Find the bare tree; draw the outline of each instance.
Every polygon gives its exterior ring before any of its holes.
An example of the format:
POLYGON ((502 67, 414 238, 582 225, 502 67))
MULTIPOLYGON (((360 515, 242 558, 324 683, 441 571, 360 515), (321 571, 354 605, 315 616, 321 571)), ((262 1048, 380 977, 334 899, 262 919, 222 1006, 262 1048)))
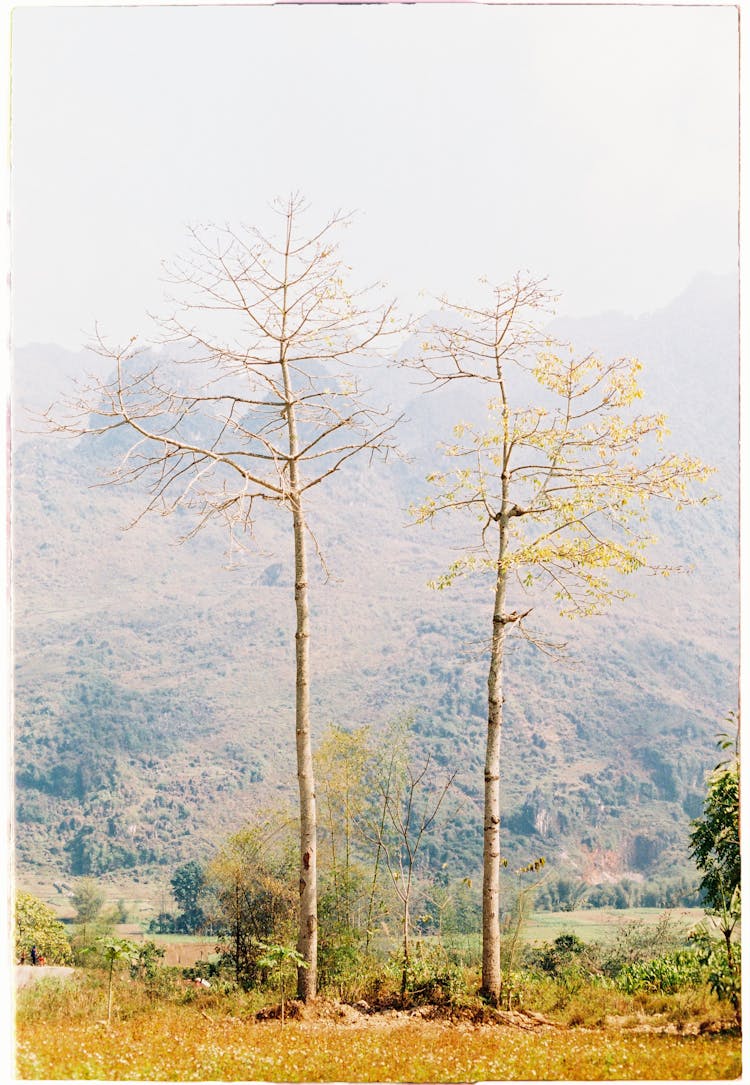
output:
POLYGON ((401 930, 402 952, 401 979, 401 1003, 405 1005, 408 976, 411 960, 411 910, 417 858, 424 836, 433 824, 448 791, 455 779, 456 772, 451 773, 439 788, 428 778, 432 758, 428 755, 422 767, 415 767, 405 743, 400 747, 394 746, 383 777, 378 783, 382 801, 382 813, 377 823, 364 829, 378 846, 378 856, 382 851, 391 882, 401 905, 401 930))
POLYGON ((338 212, 318 229, 304 232, 305 203, 296 195, 273 205, 282 222, 278 235, 268 236, 255 227, 193 228, 188 254, 166 269, 174 306, 167 318, 156 321, 159 343, 172 349, 169 363, 132 341, 124 348, 111 349, 98 334, 94 349, 113 364, 114 377, 91 380, 63 413, 51 408, 46 417, 53 428, 72 434, 99 434, 125 429, 132 439, 109 480, 120 484, 146 480, 150 496, 144 510, 167 514, 180 507, 194 511, 196 521, 187 538, 217 518, 227 526, 232 547, 245 544, 260 502, 284 509, 289 516, 294 548, 294 595, 296 610, 296 753, 300 808, 300 904, 298 949, 306 965, 298 973, 299 997, 315 997, 317 960, 316 803, 310 732, 310 704, 308 542, 319 549, 306 517, 308 495, 358 455, 387 452, 394 420, 365 403, 354 368, 376 352, 387 333, 397 331, 392 304, 373 304, 370 289, 350 294, 345 285, 346 268, 338 252, 336 234, 348 220, 338 212))
POLYGON ((503 719, 505 646, 511 632, 525 636, 544 648, 550 645, 524 624, 540 596, 551 593, 561 612, 570 617, 596 613, 614 600, 627 596, 623 577, 641 570, 654 569, 645 555, 651 539, 646 529, 648 503, 661 499, 679 506, 692 502, 690 484, 703 482, 711 472, 696 459, 661 450, 667 422, 662 414, 635 414, 634 405, 641 396, 637 359, 619 358, 608 363, 593 354, 578 358, 570 348, 549 338, 542 325, 553 300, 541 281, 518 276, 509 284, 487 289, 489 297, 483 306, 460 305, 441 298, 445 316, 428 329, 418 355, 412 359, 435 389, 466 380, 488 391, 488 426, 456 425, 453 443, 443 449, 456 466, 428 476, 439 492, 413 512, 422 523, 444 513, 463 514, 471 529, 461 554, 434 586, 442 589, 467 572, 488 574, 494 589, 489 657, 487 734, 484 776, 483 921, 482 993, 496 1003, 501 991, 499 911, 501 735, 503 719))

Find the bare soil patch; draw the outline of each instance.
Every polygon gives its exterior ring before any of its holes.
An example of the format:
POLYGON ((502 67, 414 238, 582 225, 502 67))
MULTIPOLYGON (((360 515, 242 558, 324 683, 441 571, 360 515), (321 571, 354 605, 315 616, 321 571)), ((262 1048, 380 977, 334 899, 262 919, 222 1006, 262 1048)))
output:
MULTIPOLYGON (((286 1019, 304 1022, 333 1022, 344 1025, 370 1025, 374 1027, 391 1027, 394 1023, 419 1021, 440 1022, 455 1025, 503 1025, 527 1031, 539 1029, 559 1029, 565 1027, 539 1014, 524 1010, 499 1010, 489 1006, 456 1007, 437 1004, 427 1004, 405 1009, 372 1007, 363 1000, 352 1005, 322 998, 310 1003, 294 1000, 287 1002, 285 1006, 286 1019)), ((281 1015, 281 1004, 265 1007, 254 1016, 256 1021, 280 1019, 281 1015)))
POLYGON ((17 965, 15 971, 15 983, 17 989, 29 986, 46 978, 54 977, 59 978, 69 978, 73 975, 75 970, 71 967, 46 965, 42 966, 24 965, 17 965))

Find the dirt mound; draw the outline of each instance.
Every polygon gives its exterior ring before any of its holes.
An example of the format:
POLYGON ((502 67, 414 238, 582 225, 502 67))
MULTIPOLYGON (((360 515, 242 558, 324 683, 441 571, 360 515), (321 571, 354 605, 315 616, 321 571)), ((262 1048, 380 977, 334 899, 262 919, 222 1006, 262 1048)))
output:
MULTIPOLYGON (((287 1020, 308 1021, 335 1021, 341 1023, 355 1023, 360 1021, 364 1015, 363 1010, 347 1004, 323 998, 319 998, 307 1003, 297 1000, 291 1000, 285 1004, 285 1016, 287 1020)), ((255 1015, 257 1021, 281 1019, 281 1004, 261 1008, 255 1015)))
MULTIPOLYGON (((374 1008, 362 999, 353 1005, 323 998, 307 1003, 293 999, 285 1004, 285 1017, 289 1020, 308 1022, 327 1021, 343 1024, 361 1024, 365 1022, 373 1026, 420 1020, 450 1024, 479 1025, 503 1025, 528 1031, 543 1028, 558 1028, 563 1027, 539 1014, 521 1010, 504 1011, 487 1006, 456 1007, 438 1004, 426 1004, 407 1009, 387 1008, 374 1008)), ((281 1005, 274 1005, 262 1008, 255 1016, 257 1021, 281 1019, 281 1005)))

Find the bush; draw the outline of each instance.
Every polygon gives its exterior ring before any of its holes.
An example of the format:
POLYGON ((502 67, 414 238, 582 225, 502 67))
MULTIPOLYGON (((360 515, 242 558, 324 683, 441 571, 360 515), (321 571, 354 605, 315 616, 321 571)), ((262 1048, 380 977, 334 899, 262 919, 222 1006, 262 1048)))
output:
MULTIPOLYGON (((428 945, 421 941, 414 943, 407 971, 406 996, 410 1004, 421 1004, 430 1003, 448 1005, 454 1005, 469 994, 463 969, 456 963, 441 945, 428 945)), ((395 975, 401 973, 403 957, 400 951, 389 957, 389 965, 395 975)))
POLYGON ((614 944, 602 959, 602 970, 605 975, 615 978, 626 965, 646 962, 664 955, 665 951, 673 952, 683 948, 687 940, 687 929, 674 923, 669 913, 664 913, 656 923, 648 924, 639 919, 624 924, 618 934, 614 944))
POLYGON ((346 1001, 357 997, 363 980, 372 967, 373 960, 365 955, 358 946, 354 937, 341 937, 330 941, 322 942, 319 947, 318 964, 318 981, 320 989, 333 994, 340 1000, 346 1001))
POLYGON ((601 950, 597 944, 585 944, 576 934, 566 933, 559 936, 551 943, 545 943, 540 947, 527 947, 524 956, 524 964, 533 970, 537 970, 554 977, 576 973, 598 975, 601 971, 601 950))
POLYGON ((32 894, 19 890, 16 895, 15 910, 15 949, 18 961, 23 956, 29 961, 32 947, 40 954, 44 956, 49 964, 68 965, 72 963, 72 954, 63 925, 59 922, 50 908, 32 894))
POLYGON ((689 986, 697 986, 705 981, 705 972, 699 957, 693 950, 680 950, 643 962, 636 962, 625 965, 616 976, 615 984, 618 989, 630 994, 643 990, 653 992, 672 993, 689 986))
POLYGON ((741 990, 741 943, 732 943, 730 960, 728 947, 725 940, 712 938, 704 927, 699 927, 691 935, 691 941, 695 948, 695 953, 704 968, 707 981, 711 989, 719 999, 731 1002, 736 1011, 739 1011, 741 990))

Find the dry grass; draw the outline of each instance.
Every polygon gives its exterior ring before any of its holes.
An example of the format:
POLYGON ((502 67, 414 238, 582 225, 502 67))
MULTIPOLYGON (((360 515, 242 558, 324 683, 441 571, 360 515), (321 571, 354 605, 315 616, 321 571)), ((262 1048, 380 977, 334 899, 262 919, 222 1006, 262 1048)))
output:
POLYGON ((725 1036, 695 1037, 602 1030, 536 1030, 532 1033, 494 1026, 475 1026, 419 1021, 387 1021, 354 1025, 320 1022, 290 1022, 282 1029, 276 1021, 259 1023, 233 1018, 205 1019, 195 1007, 172 1007, 117 1023, 110 1028, 90 1021, 53 1034, 41 1024, 21 1028, 18 1039, 18 1073, 21 1078, 150 1080, 380 1081, 554 1080, 673 1079, 683 1080, 737 1078, 740 1072, 739 1040, 725 1036))
POLYGON ((278 1021, 256 1021, 248 1004, 207 993, 189 1002, 147 998, 120 985, 119 1010, 110 1028, 103 1022, 101 992, 94 984, 82 984, 72 995, 61 988, 24 992, 19 1001, 17 1036, 17 1073, 23 1079, 325 1081, 407 1081, 528 1080, 706 1079, 737 1078, 740 1073, 740 1040, 736 1034, 682 1035, 676 1031, 648 1032, 609 1026, 593 1029, 541 1026, 528 1030, 493 1025, 410 1018, 393 1013, 361 1017, 352 1011, 337 1020, 305 1019, 288 1022, 282 1029, 278 1021))

